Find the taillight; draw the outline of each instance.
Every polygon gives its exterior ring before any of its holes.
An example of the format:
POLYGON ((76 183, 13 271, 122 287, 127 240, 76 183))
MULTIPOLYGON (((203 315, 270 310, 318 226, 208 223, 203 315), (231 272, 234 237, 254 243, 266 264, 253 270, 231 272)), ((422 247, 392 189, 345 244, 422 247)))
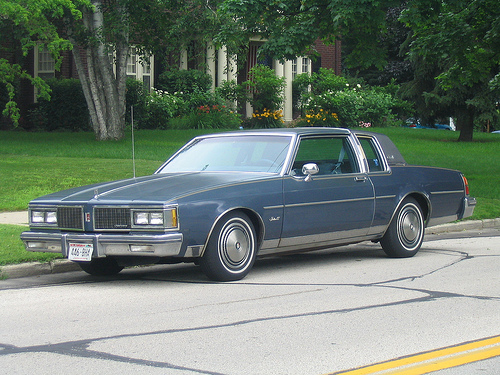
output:
POLYGON ((463 180, 465 189, 465 194, 468 195, 469 195, 469 186, 467 178, 463 175, 462 176, 463 180))

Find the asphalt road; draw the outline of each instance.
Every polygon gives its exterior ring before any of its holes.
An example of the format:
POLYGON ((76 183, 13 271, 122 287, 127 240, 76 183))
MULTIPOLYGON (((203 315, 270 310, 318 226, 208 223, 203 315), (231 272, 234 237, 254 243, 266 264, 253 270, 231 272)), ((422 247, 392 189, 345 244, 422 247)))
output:
POLYGON ((495 375, 500 373, 500 229, 488 229, 427 236, 421 251, 412 259, 387 259, 377 244, 365 243, 318 252, 263 259, 258 261, 250 274, 242 281, 227 283, 209 283, 198 267, 191 265, 174 265, 126 269, 116 277, 99 279, 77 271, 0 281, 0 373, 13 374, 331 374, 353 369, 349 374, 375 374, 378 368, 404 370, 434 366, 466 364, 435 372, 439 374, 468 374, 495 375))

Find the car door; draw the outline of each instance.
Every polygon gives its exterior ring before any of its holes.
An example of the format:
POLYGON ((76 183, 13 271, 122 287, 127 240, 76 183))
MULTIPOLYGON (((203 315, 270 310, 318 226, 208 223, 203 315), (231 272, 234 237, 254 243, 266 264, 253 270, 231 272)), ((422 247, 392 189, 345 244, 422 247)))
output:
POLYGON ((301 139, 294 161, 288 174, 283 180, 284 208, 284 215, 282 235, 279 247, 299 246, 305 248, 338 243, 348 239, 361 238, 367 234, 373 219, 374 205, 374 191, 371 181, 366 173, 362 173, 362 168, 359 164, 351 142, 347 136, 323 136, 319 137, 305 137, 301 139), (302 166, 308 163, 313 163, 318 166, 319 172, 307 179, 302 170, 302 166))

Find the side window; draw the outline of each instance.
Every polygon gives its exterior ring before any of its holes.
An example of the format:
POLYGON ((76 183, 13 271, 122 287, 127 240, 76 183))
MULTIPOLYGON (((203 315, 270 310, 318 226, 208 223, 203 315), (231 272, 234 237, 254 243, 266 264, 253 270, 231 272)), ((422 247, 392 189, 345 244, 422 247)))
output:
POLYGON ((320 137, 316 138, 305 138, 301 140, 292 168, 291 175, 302 175, 302 168, 304 164, 311 163, 316 163, 319 168, 319 175, 341 174, 358 172, 358 166, 350 145, 346 137, 320 137))
POLYGON ((383 163, 378 151, 373 143, 372 139, 368 138, 364 138, 360 137, 359 140, 360 142, 368 162, 369 172, 374 172, 383 171, 384 169, 383 163))

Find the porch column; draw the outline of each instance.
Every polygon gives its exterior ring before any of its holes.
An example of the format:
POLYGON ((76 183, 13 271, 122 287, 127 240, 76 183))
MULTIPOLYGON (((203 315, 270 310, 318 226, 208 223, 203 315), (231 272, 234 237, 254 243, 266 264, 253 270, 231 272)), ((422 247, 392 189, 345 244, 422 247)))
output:
POLYGON ((207 59, 206 63, 207 67, 207 74, 211 75, 212 80, 211 89, 214 90, 216 86, 216 52, 215 48, 213 44, 209 44, 207 48, 207 59))
POLYGON ((180 53, 180 58, 179 69, 182 70, 186 70, 188 66, 188 53, 187 49, 182 49, 180 53))
POLYGON ((235 80, 236 82, 237 78, 237 63, 234 58, 233 56, 228 56, 226 51, 227 61, 227 79, 228 81, 235 80))
POLYGON ((218 55, 218 64, 217 69, 218 73, 217 82, 217 86, 220 86, 224 80, 227 80, 226 63, 227 65, 227 51, 225 46, 223 46, 217 51, 218 55))
POLYGON ((286 60, 284 66, 283 76, 285 77, 285 81, 286 85, 284 91, 283 114, 283 120, 286 122, 292 121, 293 117, 293 112, 292 89, 293 74, 292 69, 292 60, 286 60))

